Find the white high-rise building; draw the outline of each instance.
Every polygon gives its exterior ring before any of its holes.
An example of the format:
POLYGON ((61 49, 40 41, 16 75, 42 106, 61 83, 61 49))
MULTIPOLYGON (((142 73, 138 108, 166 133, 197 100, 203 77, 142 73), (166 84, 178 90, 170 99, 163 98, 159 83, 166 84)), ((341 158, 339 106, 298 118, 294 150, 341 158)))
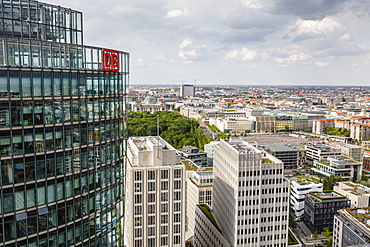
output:
POLYGON ((183 84, 180 88, 180 96, 183 97, 194 97, 195 95, 195 86, 193 85, 187 84, 183 84))
POLYGON ((180 161, 180 156, 176 154, 176 150, 160 137, 150 137, 132 137, 128 140, 126 185, 125 212, 125 227, 124 232, 125 246, 130 247, 136 246, 149 247, 156 246, 181 247, 185 246, 185 183, 186 179, 185 166, 180 161))
POLYGON ((240 139, 232 139, 228 142, 222 139, 220 143, 215 145, 214 156, 214 180, 212 200, 213 215, 222 231, 222 233, 231 246, 240 246, 259 247, 278 246, 280 247, 287 246, 288 241, 289 183, 284 177, 283 172, 283 164, 280 160, 240 139))

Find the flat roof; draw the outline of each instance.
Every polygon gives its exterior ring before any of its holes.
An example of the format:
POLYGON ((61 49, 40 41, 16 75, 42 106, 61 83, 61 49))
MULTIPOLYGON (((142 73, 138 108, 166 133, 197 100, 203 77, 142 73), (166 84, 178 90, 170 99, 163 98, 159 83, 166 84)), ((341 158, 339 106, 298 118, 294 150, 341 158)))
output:
POLYGON ((271 150, 280 152, 289 151, 296 151, 298 150, 294 148, 289 146, 278 144, 272 144, 270 145, 263 145, 262 147, 266 149, 270 149, 271 150))

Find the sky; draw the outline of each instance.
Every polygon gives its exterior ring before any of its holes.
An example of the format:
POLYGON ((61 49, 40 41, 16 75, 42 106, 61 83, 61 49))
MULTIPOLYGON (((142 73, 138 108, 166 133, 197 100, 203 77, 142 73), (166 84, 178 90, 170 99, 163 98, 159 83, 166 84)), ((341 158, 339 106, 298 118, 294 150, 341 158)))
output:
POLYGON ((295 85, 370 86, 370 1, 366 0, 142 0, 46 0, 46 2, 82 11, 84 20, 84 44, 121 50, 130 53, 130 84, 179 85, 183 83, 202 85, 295 85))

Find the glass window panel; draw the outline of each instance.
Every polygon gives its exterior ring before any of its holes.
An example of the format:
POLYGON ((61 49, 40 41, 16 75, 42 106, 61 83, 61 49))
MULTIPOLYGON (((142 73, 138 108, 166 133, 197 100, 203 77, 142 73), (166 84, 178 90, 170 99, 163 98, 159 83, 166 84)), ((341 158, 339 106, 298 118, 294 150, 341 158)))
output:
POLYGON ((45 203, 45 195, 46 195, 45 191, 45 187, 40 187, 42 188, 37 188, 37 205, 44 205, 45 203))
POLYGON ((55 201, 55 185, 49 185, 47 188, 47 202, 49 203, 55 201))
POLYGON ((35 189, 30 189, 26 191, 27 199, 26 198, 27 204, 27 208, 34 207, 36 205, 35 200, 36 196, 35 191, 35 189))
POLYGON ((16 192, 15 195, 15 204, 16 210, 20 210, 24 209, 24 191, 19 191, 21 192, 16 192))
POLYGON ((4 205, 4 213, 14 212, 13 211, 15 210, 13 209, 14 201, 13 194, 7 194, 9 195, 5 195, 3 196, 4 202, 3 201, 4 205))

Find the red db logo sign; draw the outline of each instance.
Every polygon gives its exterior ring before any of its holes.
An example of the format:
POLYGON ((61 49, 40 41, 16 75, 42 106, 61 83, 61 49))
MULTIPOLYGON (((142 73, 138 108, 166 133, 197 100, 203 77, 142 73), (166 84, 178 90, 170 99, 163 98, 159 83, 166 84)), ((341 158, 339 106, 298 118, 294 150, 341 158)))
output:
POLYGON ((119 52, 114 50, 104 49, 102 51, 102 69, 106 71, 119 71, 120 65, 119 56, 119 52))

